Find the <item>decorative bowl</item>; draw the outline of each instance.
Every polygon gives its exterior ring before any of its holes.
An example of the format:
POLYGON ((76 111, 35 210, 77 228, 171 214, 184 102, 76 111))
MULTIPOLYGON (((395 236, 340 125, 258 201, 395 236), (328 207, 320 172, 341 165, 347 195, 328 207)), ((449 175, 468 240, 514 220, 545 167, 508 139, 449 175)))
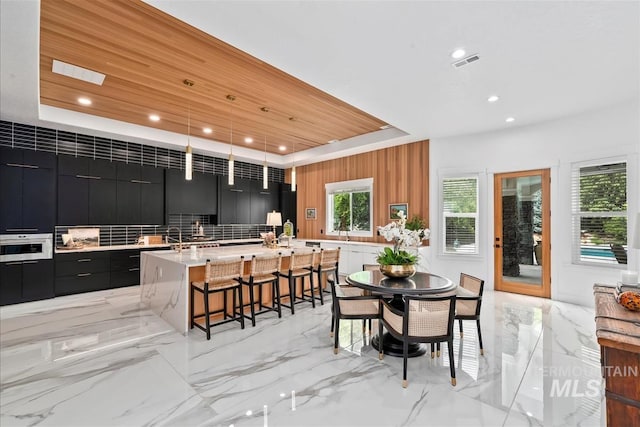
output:
POLYGON ((380 269, 381 273, 387 277, 394 278, 405 278, 413 276, 416 272, 416 266, 413 264, 402 264, 400 265, 380 265, 380 269))

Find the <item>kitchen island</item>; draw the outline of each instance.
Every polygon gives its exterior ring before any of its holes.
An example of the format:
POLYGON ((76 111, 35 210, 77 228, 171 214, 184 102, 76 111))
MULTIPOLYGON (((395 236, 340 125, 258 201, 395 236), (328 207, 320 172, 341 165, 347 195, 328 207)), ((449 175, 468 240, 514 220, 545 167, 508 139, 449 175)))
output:
MULTIPOLYGON (((253 255, 262 256, 278 253, 283 254, 283 270, 288 264, 288 259, 292 250, 301 251, 309 251, 313 248, 295 247, 280 247, 272 249, 259 245, 234 246, 197 249, 193 254, 189 249, 181 252, 173 250, 146 252, 141 253, 141 302, 181 333, 186 334, 189 330, 189 285, 191 281, 203 280, 206 260, 226 259, 244 256, 246 272, 253 255)), ((212 296, 212 304, 221 307, 221 297, 216 299, 212 296)), ((196 310, 200 310, 200 306, 196 300, 196 310)), ((289 290, 281 285, 281 289, 286 289, 285 295, 289 290)), ((245 305, 249 301, 245 296, 245 305)))

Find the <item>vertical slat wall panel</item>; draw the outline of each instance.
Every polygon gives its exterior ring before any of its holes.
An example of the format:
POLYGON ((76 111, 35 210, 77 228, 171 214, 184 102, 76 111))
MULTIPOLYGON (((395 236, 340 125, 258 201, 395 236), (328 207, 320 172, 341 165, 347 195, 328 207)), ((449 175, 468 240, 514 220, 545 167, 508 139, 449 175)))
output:
MULTIPOLYGON (((298 237, 305 239, 319 239, 332 238, 326 236, 326 196, 324 187, 326 183, 345 181, 373 177, 374 181, 373 206, 374 210, 373 226, 386 225, 389 221, 389 203, 408 203, 408 216, 421 215, 428 223, 429 217, 429 141, 421 141, 328 161, 297 167, 297 199, 298 237), (317 220, 305 220, 305 208, 317 208, 317 220)), ((361 238, 349 236, 353 240, 385 243, 384 238, 377 236, 374 229, 374 238, 361 238)), ((285 181, 290 183, 290 168, 285 171, 285 181)))

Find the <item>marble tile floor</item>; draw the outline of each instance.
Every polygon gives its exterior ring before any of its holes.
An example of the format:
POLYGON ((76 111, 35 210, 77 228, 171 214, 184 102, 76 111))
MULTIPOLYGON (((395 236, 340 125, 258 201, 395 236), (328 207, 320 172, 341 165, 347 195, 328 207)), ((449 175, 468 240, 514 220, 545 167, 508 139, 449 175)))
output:
POLYGON ((401 388, 402 359, 387 355, 381 362, 367 335, 363 338, 361 321, 342 321, 340 333, 341 352, 334 356, 329 332, 331 311, 329 302, 315 309, 299 305, 294 316, 285 310, 281 320, 273 312, 259 316, 256 327, 242 330, 236 322, 214 328, 211 342, 197 329, 183 336, 139 304, 139 287, 130 287, 0 308, 0 425, 4 427, 33 425, 52 426, 462 426, 603 426, 604 402, 593 309, 564 303, 498 292, 486 291, 481 320, 486 354, 480 357, 474 322, 466 322, 463 340, 456 331, 454 346, 457 386, 450 386, 446 343, 441 358, 420 357, 408 360, 409 388, 401 388))

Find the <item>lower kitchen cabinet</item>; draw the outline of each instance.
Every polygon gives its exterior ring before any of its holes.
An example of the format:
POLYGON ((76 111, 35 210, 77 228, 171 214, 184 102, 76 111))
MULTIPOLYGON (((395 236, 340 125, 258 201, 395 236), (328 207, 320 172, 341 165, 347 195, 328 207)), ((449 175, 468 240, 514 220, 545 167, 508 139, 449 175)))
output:
POLYGON ((55 258, 55 296, 59 296, 107 289, 110 287, 110 264, 109 253, 105 251, 96 251, 92 252, 85 252, 66 254, 57 254, 55 258))
POLYGON ((133 250, 113 251, 110 255, 110 287, 113 288, 129 286, 135 285, 139 285, 140 279, 140 250, 133 250))
POLYGON ((52 298, 54 295, 54 265, 53 260, 48 259, 46 260, 36 260, 16 261, 0 263, 0 305, 12 304, 52 298))

